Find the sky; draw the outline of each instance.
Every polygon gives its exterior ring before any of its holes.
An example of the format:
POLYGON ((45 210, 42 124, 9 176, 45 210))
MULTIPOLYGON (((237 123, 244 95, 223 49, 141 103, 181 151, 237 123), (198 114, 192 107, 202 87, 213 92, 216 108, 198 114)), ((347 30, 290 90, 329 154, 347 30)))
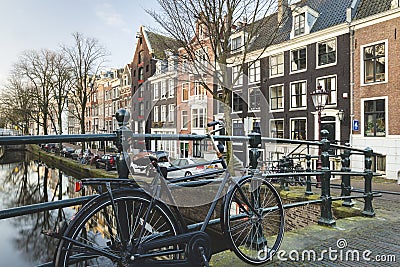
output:
POLYGON ((4 25, 0 29, 0 89, 5 82, 13 64, 17 61, 19 56, 26 50, 37 49, 58 49, 61 44, 72 45, 73 41, 72 33, 77 32, 81 33, 88 37, 96 38, 110 52, 109 61, 106 67, 113 68, 121 68, 132 60, 136 42, 136 35, 141 25, 152 27, 157 27, 156 22, 146 13, 145 9, 159 10, 157 0, 147 0, 143 1, 133 0, 0 0, 0 25, 4 25))

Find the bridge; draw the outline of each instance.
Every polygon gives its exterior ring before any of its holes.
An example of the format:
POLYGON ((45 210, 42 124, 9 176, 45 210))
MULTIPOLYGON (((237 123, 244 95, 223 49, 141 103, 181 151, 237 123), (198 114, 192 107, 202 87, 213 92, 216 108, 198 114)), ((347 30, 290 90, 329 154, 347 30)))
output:
MULTIPOLYGON (((294 177, 306 177, 303 195, 306 200, 294 201, 284 204, 284 208, 288 210, 304 206, 318 204, 320 209, 317 221, 320 226, 333 226, 337 223, 333 215, 332 201, 343 200, 342 206, 352 209, 353 205, 352 199, 362 198, 364 202, 361 214, 367 217, 374 217, 373 198, 382 196, 382 193, 391 193, 382 191, 372 191, 372 177, 380 175, 372 171, 373 156, 379 155, 370 148, 361 149, 343 145, 331 144, 327 137, 327 133, 322 130, 322 139, 318 141, 305 141, 280 139, 261 137, 258 133, 253 133, 246 136, 216 136, 215 139, 219 141, 248 143, 250 151, 249 157, 250 169, 254 172, 258 171, 258 161, 260 145, 270 143, 289 144, 297 146, 305 146, 307 152, 312 151, 311 147, 321 149, 321 168, 312 169, 312 159, 316 158, 308 152, 303 156, 307 167, 303 170, 294 170, 289 163, 293 158, 287 157, 281 160, 281 167, 278 172, 262 174, 265 179, 276 179, 280 182, 278 186, 282 192, 290 190, 290 180, 294 177), (355 155, 364 157, 365 167, 363 171, 352 171, 350 167, 350 159, 355 155), (330 161, 332 148, 341 151, 340 156, 341 169, 333 170, 330 161), (321 180, 319 192, 320 197, 306 198, 318 193, 312 191, 312 185, 318 185, 310 178, 319 176, 321 180), (351 177, 363 177, 363 189, 354 189, 351 185, 351 177), (333 175, 342 177, 340 184, 331 184, 331 179, 333 175), (340 189, 340 196, 331 196, 331 190, 340 189)), ((116 132, 108 134, 61 135, 39 136, 6 136, 0 137, 0 146, 20 145, 46 143, 103 141, 114 141, 118 150, 117 170, 119 178, 124 179, 129 178, 129 169, 126 162, 127 155, 123 150, 127 135, 133 140, 185 140, 190 141, 207 139, 207 135, 185 135, 173 134, 169 135, 149 134, 132 134, 127 126, 123 116, 123 111, 118 111, 117 116, 120 128, 116 132)), ((8 209, 0 211, 0 220, 23 215, 64 208, 83 204, 92 199, 93 194, 72 199, 62 200, 8 209)), ((218 235, 218 231, 213 228, 220 224, 218 216, 209 221, 210 233, 214 243, 219 245, 212 249, 214 253, 227 249, 226 245, 221 242, 222 238, 218 235)), ((196 222, 196 218, 189 218, 191 214, 187 213, 189 224, 188 229, 198 229, 202 222, 196 222)), ((199 181, 186 182, 182 180, 181 185, 189 184, 194 185, 199 181)), ((52 263, 44 263, 40 266, 52 266, 52 263)))

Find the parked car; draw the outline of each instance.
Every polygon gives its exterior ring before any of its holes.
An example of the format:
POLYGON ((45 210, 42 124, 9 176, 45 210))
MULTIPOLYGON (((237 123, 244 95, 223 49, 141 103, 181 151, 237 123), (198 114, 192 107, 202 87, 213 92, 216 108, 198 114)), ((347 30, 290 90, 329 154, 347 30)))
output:
POLYGON ((46 144, 41 148, 47 152, 53 152, 53 153, 58 151, 58 146, 56 145, 58 144, 48 143, 46 144))
POLYGON ((72 158, 72 155, 75 151, 75 149, 70 147, 64 147, 61 152, 61 156, 65 157, 72 158))
POLYGON ((82 157, 83 153, 82 154, 82 149, 77 149, 71 154, 71 158, 75 160, 77 160, 77 159, 82 157))
POLYGON ((178 167, 182 167, 193 164, 205 163, 204 165, 173 171, 169 173, 168 172, 168 177, 180 177, 193 175, 198 174, 202 172, 206 169, 210 169, 217 168, 217 166, 209 164, 206 164, 210 161, 208 161, 203 158, 179 158, 171 162, 171 165, 174 166, 178 167))
POLYGON ((95 164, 96 168, 103 168, 107 171, 114 169, 116 169, 116 155, 106 154, 101 157, 102 158, 97 159, 95 164))
POLYGON ((168 167, 172 165, 169 162, 168 156, 168 152, 162 151, 155 151, 157 152, 149 151, 143 151, 145 152, 141 152, 133 157, 130 165, 131 169, 134 173, 142 173, 146 175, 147 177, 155 175, 155 169, 151 162, 152 160, 156 160, 159 164, 159 166, 164 167, 168 167))

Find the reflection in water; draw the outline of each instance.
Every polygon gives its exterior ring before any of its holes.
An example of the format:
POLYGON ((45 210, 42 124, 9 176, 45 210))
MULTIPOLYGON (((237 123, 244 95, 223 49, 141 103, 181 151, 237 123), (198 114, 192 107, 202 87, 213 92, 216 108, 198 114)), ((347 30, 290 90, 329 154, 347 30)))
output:
MULTIPOLYGON (((0 209, 3 209, 46 202, 68 198, 69 186, 75 182, 75 178, 66 175, 57 169, 48 167, 38 161, 33 159, 31 155, 26 154, 23 161, 15 163, 0 163, 0 209)), ((67 208, 63 210, 54 210, 2 220, 0 222, 0 236, 9 236, 10 242, 0 242, 0 258, 9 260, 11 264, 3 266, 33 266, 37 264, 52 261, 58 240, 43 235, 40 231, 45 230, 54 229, 58 222, 64 219, 68 219, 76 212, 72 209, 67 208)))

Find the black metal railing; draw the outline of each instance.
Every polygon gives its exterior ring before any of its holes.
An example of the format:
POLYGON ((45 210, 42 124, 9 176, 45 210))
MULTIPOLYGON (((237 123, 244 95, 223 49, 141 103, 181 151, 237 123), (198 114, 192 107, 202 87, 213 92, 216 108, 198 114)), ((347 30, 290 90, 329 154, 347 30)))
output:
MULTIPOLYGON (((306 165, 303 171, 281 171, 264 175, 265 178, 274 178, 283 180, 288 177, 301 176, 307 177, 305 191, 305 195, 313 195, 311 177, 321 176, 321 198, 316 200, 304 201, 284 205, 284 208, 290 208, 312 204, 320 203, 321 209, 319 224, 331 226, 335 224, 332 214, 332 201, 344 199, 343 206, 353 207, 352 199, 361 198, 365 200, 363 215, 368 216, 374 216, 375 214, 372 203, 373 198, 382 195, 378 192, 372 191, 372 176, 378 175, 371 170, 372 157, 380 154, 373 152, 372 148, 359 149, 344 145, 333 144, 327 139, 328 133, 325 129, 321 133, 322 139, 318 141, 293 140, 261 137, 260 133, 252 133, 247 136, 214 136, 215 141, 230 141, 248 143, 249 151, 249 172, 255 175, 259 174, 259 161, 261 144, 273 143, 297 145, 297 149, 301 146, 307 146, 307 153, 301 158, 305 160, 306 165), (364 156, 364 172, 353 172, 350 167, 350 157, 355 154, 364 156), (312 170, 312 160, 317 157, 310 154, 310 147, 321 148, 322 169, 318 170, 312 170), (342 151, 340 155, 341 170, 331 170, 329 160, 332 156, 330 152, 333 148, 338 151, 342 151), (342 179, 340 186, 341 190, 341 195, 337 197, 331 197, 330 187, 339 187, 330 183, 332 175, 340 175, 342 179), (364 176, 364 190, 351 189, 350 180, 351 176, 364 176), (351 195, 352 191, 362 193, 357 195, 351 195)), ((128 178, 129 170, 125 158, 129 156, 122 150, 127 141, 127 135, 130 140, 141 140, 146 142, 154 140, 177 140, 194 141, 207 139, 208 135, 170 134, 133 134, 127 126, 126 111, 119 110, 116 116, 120 128, 113 133, 107 134, 56 135, 38 136, 6 136, 0 137, 0 146, 5 145, 51 143, 100 141, 113 141, 118 150, 117 163, 118 178, 128 178)), ((38 212, 46 210, 51 210, 83 204, 94 196, 86 196, 79 198, 55 201, 50 203, 42 203, 4 210, 0 211, 0 219, 4 219, 38 212)), ((210 220, 210 225, 220 223, 219 219, 210 220)), ((197 228, 196 224, 187 226, 191 229, 197 228)), ((189 178, 175 181, 181 182, 189 178)), ((188 183, 198 183, 196 180, 188 183)), ((174 167, 169 170, 174 172, 174 167)))

